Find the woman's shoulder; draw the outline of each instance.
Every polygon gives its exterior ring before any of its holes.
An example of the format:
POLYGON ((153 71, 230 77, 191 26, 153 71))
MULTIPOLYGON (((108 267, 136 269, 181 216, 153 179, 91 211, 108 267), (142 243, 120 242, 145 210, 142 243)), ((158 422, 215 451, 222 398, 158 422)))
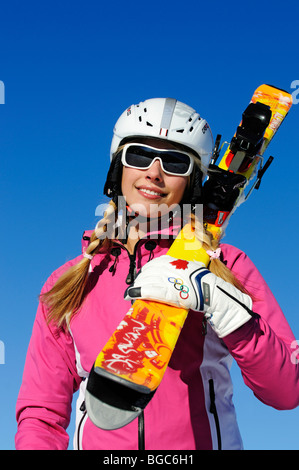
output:
POLYGON ((248 256, 244 251, 237 247, 230 244, 225 243, 221 243, 220 245, 221 249, 221 259, 227 266, 227 267, 231 269, 235 267, 235 265, 248 264, 253 264, 249 257, 248 256))
POLYGON ((252 291, 252 288, 258 289, 265 285, 265 281, 258 268, 247 254, 239 248, 229 244, 221 244, 221 258, 228 268, 232 271, 248 290, 252 291))
POLYGON ((56 281, 69 269, 80 262, 87 247, 89 243, 90 239, 90 237, 93 232, 92 230, 85 230, 81 238, 81 253, 76 256, 73 258, 68 260, 53 271, 49 276, 45 283, 45 285, 47 289, 55 284, 56 281))
POLYGON ((69 269, 73 266, 77 264, 82 258, 82 253, 74 258, 67 261, 54 270, 48 277, 44 285, 43 289, 49 290, 62 275, 69 269))

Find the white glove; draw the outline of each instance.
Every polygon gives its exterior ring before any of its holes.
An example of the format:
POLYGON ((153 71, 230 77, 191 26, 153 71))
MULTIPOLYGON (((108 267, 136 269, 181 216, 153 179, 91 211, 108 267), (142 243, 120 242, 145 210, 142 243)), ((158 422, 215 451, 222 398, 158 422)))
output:
POLYGON ((179 260, 167 255, 149 261, 142 269, 136 278, 134 284, 126 289, 125 300, 134 300, 139 299, 152 300, 187 309, 204 312, 207 321, 220 338, 229 334, 244 324, 256 315, 251 311, 252 301, 250 297, 240 291, 232 285, 213 274, 202 263, 179 260))

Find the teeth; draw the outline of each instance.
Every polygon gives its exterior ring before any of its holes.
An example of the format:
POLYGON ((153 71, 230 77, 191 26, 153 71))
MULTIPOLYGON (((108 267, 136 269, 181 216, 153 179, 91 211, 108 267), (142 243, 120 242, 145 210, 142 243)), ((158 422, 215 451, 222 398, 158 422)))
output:
POLYGON ((153 195, 162 196, 162 194, 158 192, 152 190, 144 189, 143 188, 139 190, 145 193, 153 195))

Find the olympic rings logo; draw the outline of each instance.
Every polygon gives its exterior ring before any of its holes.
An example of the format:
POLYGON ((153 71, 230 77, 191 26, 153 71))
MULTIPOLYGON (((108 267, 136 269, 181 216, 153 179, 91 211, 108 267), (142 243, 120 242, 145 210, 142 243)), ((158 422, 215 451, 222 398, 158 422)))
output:
POLYGON ((168 280, 170 283, 174 284, 174 288, 179 291, 180 291, 180 294, 179 294, 182 300, 186 300, 189 296, 189 288, 185 285, 183 284, 183 280, 179 278, 171 277, 169 277, 168 280))

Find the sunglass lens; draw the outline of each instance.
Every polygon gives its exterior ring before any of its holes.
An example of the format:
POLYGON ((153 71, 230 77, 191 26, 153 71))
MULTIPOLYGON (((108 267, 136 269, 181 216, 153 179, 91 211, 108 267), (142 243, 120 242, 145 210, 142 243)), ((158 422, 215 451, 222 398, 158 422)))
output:
POLYGON ((186 174, 189 169, 190 165, 190 158, 186 155, 179 152, 174 152, 170 151, 170 152, 165 153, 162 158, 163 164, 165 170, 171 173, 178 174, 186 174))
POLYGON ((155 155, 154 154, 152 150, 145 147, 137 146, 129 146, 126 152, 126 163, 130 166, 141 168, 148 168, 152 162, 153 159, 155 155))

